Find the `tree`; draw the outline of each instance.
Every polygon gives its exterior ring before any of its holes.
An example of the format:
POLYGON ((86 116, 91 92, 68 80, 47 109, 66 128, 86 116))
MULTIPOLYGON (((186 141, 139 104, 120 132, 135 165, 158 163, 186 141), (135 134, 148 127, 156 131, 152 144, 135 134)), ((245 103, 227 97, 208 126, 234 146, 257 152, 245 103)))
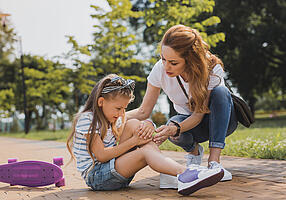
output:
POLYGON ((91 54, 95 57, 92 60, 94 67, 102 69, 102 71, 99 75, 99 79, 105 75, 111 73, 115 73, 124 77, 133 79, 137 81, 135 93, 135 102, 128 108, 137 107, 141 103, 142 97, 141 90, 145 88, 145 81, 144 60, 136 57, 141 49, 135 48, 139 41, 139 38, 135 36, 136 31, 132 29, 129 23, 129 18, 137 18, 144 15, 140 12, 131 11, 132 5, 129 0, 108 0, 110 11, 105 11, 98 6, 92 5, 96 12, 91 16, 98 20, 99 24, 94 26, 95 27, 94 38, 94 44, 92 45, 91 54))
POLYGON ((91 54, 89 45, 80 46, 76 41, 73 36, 68 36, 68 42, 72 47, 70 51, 65 55, 64 54, 64 59, 69 61, 70 63, 68 75, 68 84, 70 84, 71 90, 71 96, 67 98, 68 100, 66 104, 66 110, 71 120, 74 114, 79 111, 80 107, 84 104, 88 97, 92 89, 96 83, 98 74, 103 72, 102 68, 95 67, 90 58, 91 54))
MULTIPOLYGON (((69 69, 65 68, 62 64, 56 63, 52 61, 39 56, 24 55, 24 64, 25 80, 27 95, 27 122, 28 132, 31 125, 32 118, 33 114, 35 115, 36 125, 36 129, 42 129, 46 128, 47 124, 47 112, 51 113, 58 109, 61 104, 66 102, 68 100, 64 97, 67 96, 70 91, 69 85, 66 82, 69 69)), ((15 91, 16 96, 17 100, 16 105, 19 111, 23 110, 22 93, 22 87, 17 87, 15 91)))
MULTIPOLYGON (((153 50, 150 56, 154 57, 158 57, 158 51, 156 51, 158 44, 166 31, 172 26, 178 24, 182 24, 196 29, 199 31, 203 38, 210 46, 215 47, 220 41, 224 41, 225 37, 224 33, 217 31, 216 27, 220 22, 220 18, 212 14, 215 4, 215 0, 170 0, 166 1, 144 0, 133 0, 133 6, 132 10, 136 11, 140 11, 144 12, 144 16, 140 18, 136 19, 132 18, 131 21, 132 25, 137 29, 143 29, 143 34, 144 42, 148 45, 153 45, 153 50)), ((170 116, 174 115, 175 110, 171 107, 173 106, 169 100, 170 108, 170 116)), ((154 62, 157 59, 153 59, 154 62)))
POLYGON ((220 23, 220 18, 216 16, 211 16, 215 4, 215 0, 193 0, 195 1, 183 0, 157 1, 152 0, 133 0, 134 3, 133 10, 145 12, 144 18, 132 19, 132 24, 137 28, 144 26, 144 41, 148 44, 153 44, 157 45, 160 40, 165 32, 172 26, 178 24, 183 24, 189 26, 198 30, 201 34, 205 41, 211 46, 216 46, 217 42, 224 41, 224 33, 222 32, 218 33, 215 29, 211 29, 212 26, 215 26, 220 23))
POLYGON ((253 112, 255 109, 254 105, 258 97, 261 97, 265 94, 270 92, 278 95, 285 94, 286 85, 285 76, 286 46, 285 48, 286 36, 286 27, 285 23, 286 17, 285 13, 286 5, 285 1, 277 0, 269 1, 265 0, 257 2, 249 0, 238 0, 228 1, 216 0, 215 14, 222 18, 222 23, 218 25, 218 30, 226 32, 226 42, 219 44, 215 50, 218 54, 223 56, 223 60, 229 73, 228 77, 241 95, 248 101, 253 112))
POLYGON ((14 81, 16 77, 17 71, 17 65, 15 62, 15 55, 13 54, 14 48, 15 39, 16 35, 14 31, 9 22, 10 21, 7 21, 5 26, 0 25, 0 115, 3 115, 8 116, 13 112, 14 106, 14 92, 13 90, 16 86, 14 81))

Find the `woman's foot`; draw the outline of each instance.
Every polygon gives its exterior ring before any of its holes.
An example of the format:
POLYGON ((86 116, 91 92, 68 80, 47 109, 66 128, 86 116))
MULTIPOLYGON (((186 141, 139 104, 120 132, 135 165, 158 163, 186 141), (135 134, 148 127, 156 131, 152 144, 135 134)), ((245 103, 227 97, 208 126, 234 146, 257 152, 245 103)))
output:
POLYGON ((204 150, 202 146, 198 144, 198 148, 197 152, 198 152, 196 155, 191 153, 189 153, 186 155, 185 156, 185 157, 187 161, 186 164, 187 162, 187 167, 189 167, 189 166, 194 164, 196 165, 200 165, 202 161, 204 150))
POLYGON ((211 161, 210 163, 209 161, 209 167, 207 168, 211 169, 215 169, 218 168, 223 170, 224 171, 224 175, 222 179, 219 181, 228 181, 232 180, 232 174, 227 170, 219 163, 215 161, 211 161))

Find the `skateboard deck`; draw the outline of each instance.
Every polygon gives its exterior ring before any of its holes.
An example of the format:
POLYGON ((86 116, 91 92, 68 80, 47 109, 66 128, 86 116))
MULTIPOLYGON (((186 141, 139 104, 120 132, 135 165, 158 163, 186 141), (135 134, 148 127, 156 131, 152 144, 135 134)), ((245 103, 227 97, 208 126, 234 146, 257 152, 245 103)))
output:
POLYGON ((44 186, 52 184, 56 184, 56 186, 64 186, 60 182, 64 180, 63 173, 61 168, 55 164, 50 163, 41 161, 25 161, 15 162, 11 163, 5 164, 0 165, 0 182, 8 183, 12 185, 19 185, 33 187, 44 186))

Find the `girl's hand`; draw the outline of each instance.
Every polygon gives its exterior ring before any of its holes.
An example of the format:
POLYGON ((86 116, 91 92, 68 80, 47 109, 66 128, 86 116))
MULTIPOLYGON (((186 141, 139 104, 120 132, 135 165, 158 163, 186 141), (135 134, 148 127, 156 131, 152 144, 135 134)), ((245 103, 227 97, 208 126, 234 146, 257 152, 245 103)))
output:
POLYGON ((141 124, 138 129, 137 132, 141 139, 142 138, 147 139, 152 138, 152 134, 154 133, 155 127, 154 128, 153 123, 147 120, 145 120, 141 122, 141 124))
POLYGON ((175 135, 176 131, 177 131, 177 127, 173 125, 164 125, 160 126, 160 127, 156 129, 157 134, 154 136, 153 140, 156 144, 160 145, 169 137, 175 135))
POLYGON ((134 133, 132 137, 134 139, 136 146, 140 146, 145 144, 153 140, 151 139, 153 138, 143 139, 145 138, 140 138, 138 134, 136 133, 134 133))

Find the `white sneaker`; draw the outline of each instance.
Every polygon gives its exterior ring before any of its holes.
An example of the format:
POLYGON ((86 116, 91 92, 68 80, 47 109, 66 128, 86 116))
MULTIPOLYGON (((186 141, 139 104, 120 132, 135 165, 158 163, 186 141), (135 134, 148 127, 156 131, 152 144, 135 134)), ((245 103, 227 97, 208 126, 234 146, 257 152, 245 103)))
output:
POLYGON ((219 181, 228 181, 232 180, 232 175, 229 171, 224 168, 223 167, 223 166, 215 161, 211 161, 209 164, 209 169, 213 169, 218 168, 223 169, 224 173, 224 175, 222 179, 219 181))
POLYGON ((160 173, 160 189, 177 189, 178 187, 178 181, 176 176, 172 176, 167 174, 160 173))
MULTIPOLYGON (((162 174, 161 172, 160 177, 160 189, 177 189, 178 187, 177 177, 176 176, 172 176, 167 174, 162 174)), ((201 164, 204 150, 203 149, 203 148, 200 144, 199 147, 199 155, 197 156, 193 155, 188 153, 185 157, 187 160, 187 166, 189 169, 191 165, 192 167, 191 166, 192 169, 197 168, 201 164)), ((206 168, 205 166, 204 168, 206 168)))
POLYGON ((199 165, 201 164, 204 152, 204 150, 202 146, 200 144, 198 150, 199 151, 199 155, 196 156, 189 153, 186 156, 185 154, 185 158, 187 159, 187 167, 188 167, 193 164, 199 165))
POLYGON ((177 175, 178 181, 178 193, 182 195, 189 195, 202 188, 211 186, 219 182, 222 178, 224 174, 224 172, 222 169, 218 168, 211 169, 198 167, 197 169, 187 169, 181 174, 177 175))

